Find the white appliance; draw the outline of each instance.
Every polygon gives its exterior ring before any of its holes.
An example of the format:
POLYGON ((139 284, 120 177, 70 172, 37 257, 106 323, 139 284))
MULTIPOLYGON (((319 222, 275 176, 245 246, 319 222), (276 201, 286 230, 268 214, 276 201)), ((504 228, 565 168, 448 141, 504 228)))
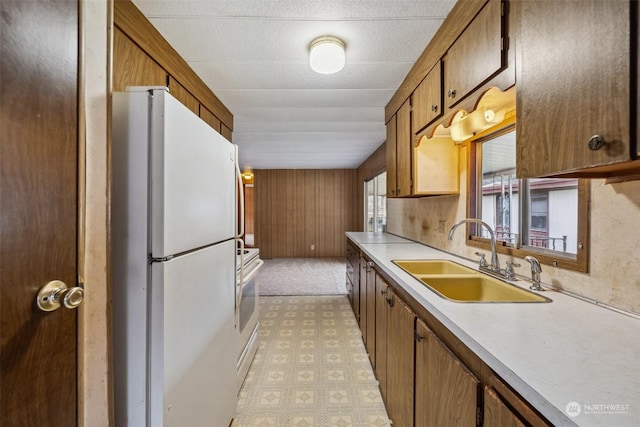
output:
POLYGON ((237 346, 237 334, 235 330, 236 244, 236 193, 237 183, 236 148, 162 88, 130 88, 127 92, 113 93, 112 205, 113 314, 115 425, 136 427, 179 426, 198 426, 227 427, 233 418, 236 406, 236 353, 228 350, 237 346))
POLYGON ((237 389, 239 391, 247 375, 249 368, 258 348, 259 320, 259 287, 256 278, 257 272, 264 263, 259 257, 259 250, 255 248, 239 248, 237 252, 237 281, 236 296, 237 300, 236 307, 236 329, 239 335, 239 346, 237 352, 237 370, 238 374, 237 389))

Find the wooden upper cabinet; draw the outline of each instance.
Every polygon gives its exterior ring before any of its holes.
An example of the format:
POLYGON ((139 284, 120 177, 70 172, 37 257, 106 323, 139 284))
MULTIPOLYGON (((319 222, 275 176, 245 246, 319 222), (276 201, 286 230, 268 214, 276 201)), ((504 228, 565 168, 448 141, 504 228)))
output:
POLYGON ((397 155, 397 115, 396 113, 386 125, 386 132, 387 136, 386 143, 386 167, 387 197, 397 197, 397 169, 396 165, 397 155))
POLYGON ((409 98, 401 107, 398 111, 397 115, 396 158, 397 189, 396 196, 401 197, 412 195, 412 157, 413 143, 412 145, 413 136, 411 128, 411 101, 409 98))
POLYGON ((431 69, 424 79, 418 86, 412 95, 413 116, 412 119, 412 131, 415 135, 434 120, 438 118, 442 115, 442 62, 438 61, 436 65, 431 69))
POLYGON ((200 105, 197 99, 192 95, 174 78, 171 75, 169 78, 169 91, 171 95, 192 111, 197 115, 199 115, 199 107, 200 105))
POLYGON ((215 130, 220 134, 221 127, 221 123, 219 119, 212 113, 202 105, 200 105, 199 114, 200 112, 200 118, 208 124, 215 130))
POLYGON ((573 176, 593 176, 588 169, 605 165, 615 165, 637 157, 637 147, 631 141, 630 115, 631 99, 630 1, 617 1, 588 0, 577 2, 532 0, 516 2, 518 28, 516 49, 517 69, 517 176, 521 178, 560 175, 576 171, 583 171, 573 176))
POLYGON ((484 414, 483 425, 489 427, 525 427, 525 425, 520 419, 501 399, 494 389, 489 387, 485 386, 484 391, 484 414))
POLYGON ((444 58, 444 96, 446 107, 451 108, 481 85, 506 67, 507 61, 503 41, 504 34, 503 5, 500 0, 490 0, 482 9, 460 36, 449 49, 444 58))
POLYGON ((224 138, 225 137, 228 141, 232 142, 232 130, 230 129, 223 123, 222 125, 221 123, 221 128, 220 132, 224 138))
POLYGON ((113 51, 113 91, 125 91, 128 86, 166 86, 168 79, 168 73, 141 49, 125 34, 119 28, 114 28, 113 51))
MULTIPOLYGON (((481 389, 480 382, 436 336, 422 321, 418 320, 416 326, 416 352, 415 397, 416 401, 415 416, 415 426, 475 426, 478 415, 478 395, 481 389)), ((493 424, 484 424, 493 427, 493 424)))

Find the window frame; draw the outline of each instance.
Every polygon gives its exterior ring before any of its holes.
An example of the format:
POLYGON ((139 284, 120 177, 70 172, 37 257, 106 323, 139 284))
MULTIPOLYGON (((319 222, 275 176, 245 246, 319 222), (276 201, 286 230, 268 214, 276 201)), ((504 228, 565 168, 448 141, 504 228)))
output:
MULTIPOLYGON (((538 250, 529 246, 521 247, 516 247, 508 245, 504 242, 497 241, 497 252, 504 255, 520 258, 530 255, 534 256, 543 264, 565 269, 587 273, 589 269, 589 222, 590 200, 590 181, 586 179, 578 179, 578 221, 577 225, 578 245, 575 257, 564 256, 559 252, 555 252, 542 248, 538 250)), ((478 218, 479 213, 478 192, 480 191, 482 182, 478 175, 482 165, 480 150, 481 143, 486 142, 498 136, 511 132, 515 130, 515 123, 486 135, 480 137, 467 143, 468 162, 467 169, 468 173, 467 184, 467 218, 478 218)), ((466 227, 467 236, 466 241, 467 246, 475 247, 480 249, 491 250, 490 240, 486 238, 475 236, 476 224, 468 223, 466 227)))
POLYGON ((380 176, 387 173, 386 170, 382 170, 369 178, 364 180, 363 186, 364 190, 364 217, 363 215, 364 226, 363 230, 368 233, 368 213, 369 215, 368 206, 368 191, 367 186, 371 181, 373 184, 373 195, 374 199, 373 214, 373 232, 381 232, 386 231, 386 205, 384 211, 385 215, 385 222, 382 230, 379 229, 378 222, 380 215, 381 208, 378 202, 378 197, 383 194, 385 199, 385 205, 386 203, 386 185, 383 187, 384 193, 379 193, 380 186, 378 181, 380 176))

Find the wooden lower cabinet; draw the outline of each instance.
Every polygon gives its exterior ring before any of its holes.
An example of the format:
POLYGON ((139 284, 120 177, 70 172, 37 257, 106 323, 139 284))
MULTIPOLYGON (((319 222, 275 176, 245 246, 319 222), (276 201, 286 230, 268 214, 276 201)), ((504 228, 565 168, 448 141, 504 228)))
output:
POLYGON ((385 402, 387 401, 387 314, 388 306, 387 301, 388 285, 380 275, 376 275, 375 282, 375 349, 375 373, 378 380, 382 397, 385 402))
POLYGON ((360 276, 360 266, 359 259, 360 261, 359 251, 351 241, 347 240, 346 251, 346 259, 347 257, 346 268, 347 280, 346 284, 349 298, 356 320, 360 319, 359 318, 360 292, 359 286, 360 276))
POLYGON ((387 312, 387 387, 386 407, 394 426, 413 427, 414 407, 414 337, 416 316, 406 303, 396 296, 392 289, 388 287, 387 294, 388 307, 387 312))
POLYGON ((480 382, 436 336, 422 321, 418 320, 416 325, 415 374, 415 426, 475 426, 480 424, 480 417, 478 405, 478 398, 481 388, 480 382))
POLYGON ((484 389, 484 421, 483 426, 488 427, 525 427, 525 425, 515 413, 505 404, 497 393, 493 388, 485 386, 484 389))
POLYGON ((375 320, 376 312, 376 306, 375 302, 376 294, 375 292, 376 272, 372 266, 368 266, 366 273, 366 281, 365 285, 366 289, 366 315, 367 319, 366 324, 367 324, 366 333, 366 348, 372 365, 375 369, 375 362, 376 328, 375 320))
POLYGON ((439 324, 426 312, 422 311, 411 298, 396 288, 371 266, 367 272, 367 258, 361 256, 358 263, 366 266, 361 271, 359 309, 363 336, 389 417, 395 427, 482 426, 486 427, 551 426, 546 420, 504 382, 472 352, 457 341, 439 324), (410 302, 411 306, 401 298, 400 294, 410 302))
POLYGON ((359 266, 360 264, 360 279, 358 284, 355 284, 355 286, 359 286, 359 315, 358 319, 363 341, 366 345, 367 332, 366 334, 367 326, 367 306, 366 301, 367 297, 366 292, 367 263, 367 260, 361 256, 359 266))

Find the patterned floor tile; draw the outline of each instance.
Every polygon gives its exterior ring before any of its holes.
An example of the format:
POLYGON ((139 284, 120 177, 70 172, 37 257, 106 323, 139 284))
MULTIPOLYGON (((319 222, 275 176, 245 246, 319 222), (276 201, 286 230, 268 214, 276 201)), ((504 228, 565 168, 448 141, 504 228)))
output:
POLYGON ((379 392, 378 385, 363 344, 358 326, 346 296, 294 296, 290 297, 262 297, 260 304, 260 317, 261 327, 259 348, 240 393, 234 427, 268 426, 287 427, 378 427, 391 426, 379 392))

